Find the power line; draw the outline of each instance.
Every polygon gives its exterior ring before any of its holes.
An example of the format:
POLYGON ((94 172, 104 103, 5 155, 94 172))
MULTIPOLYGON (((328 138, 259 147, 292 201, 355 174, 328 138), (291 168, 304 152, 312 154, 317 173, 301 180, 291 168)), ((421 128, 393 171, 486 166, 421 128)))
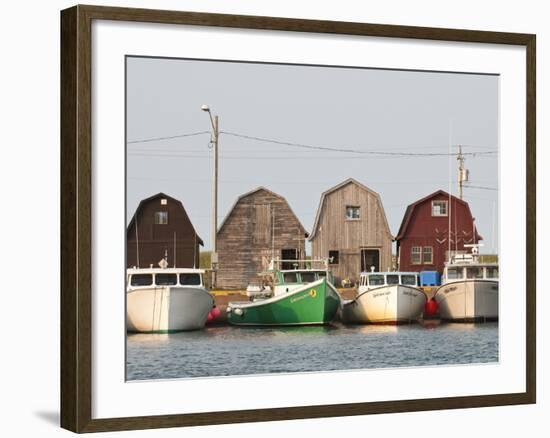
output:
POLYGON ((149 138, 127 141, 127 144, 143 143, 157 141, 171 140, 172 139, 188 137, 196 136, 210 133, 210 131, 199 131, 201 132, 188 133, 173 135, 172 136, 158 137, 149 138))
MULTIPOLYGON (((423 152, 400 152, 380 151, 353 149, 348 148, 320 146, 308 144, 298 143, 248 135, 229 131, 220 131, 220 133, 231 136, 244 139, 306 149, 318 151, 331 151, 358 154, 375 155, 393 157, 427 157, 457 155, 453 153, 423 152)), ((168 140, 210 134, 210 131, 197 131, 199 132, 185 133, 168 136, 146 138, 127 141, 127 144, 134 144, 168 140)), ((493 150, 488 150, 479 152, 466 152, 462 155, 479 156, 494 155, 499 151, 493 150)), ((467 145, 465 147, 490 149, 486 147, 467 145)), ((423 148, 435 148, 435 146, 431 146, 423 148)), ((327 158, 332 159, 335 157, 328 157, 327 158)), ((139 151, 143 153, 148 151, 139 151)), ((240 159, 242 157, 234 157, 240 159)))
POLYGON ((479 186, 471 185, 464 185, 464 188, 482 189, 485 190, 498 191, 498 188, 490 187, 479 186))
MULTIPOLYGON (((255 156, 223 155, 219 157, 228 160, 295 160, 299 159, 316 160, 391 160, 405 157, 412 158, 427 158, 443 156, 447 156, 447 154, 415 154, 411 153, 406 155, 399 154, 383 155, 377 155, 359 156, 355 155, 345 156, 272 156, 261 155, 255 156)), ((139 156, 155 158, 182 158, 205 159, 211 159, 211 155, 189 155, 177 153, 166 153, 160 154, 152 152, 153 153, 139 152, 128 152, 128 155, 135 156, 139 156)), ((483 158, 490 158, 486 156, 483 158)))
MULTIPOLYGON (((289 142, 266 138, 253 136, 227 131, 219 131, 223 134, 240 138, 257 141, 295 147, 318 150, 342 152, 349 153, 374 155, 391 156, 401 157, 406 156, 454 156, 457 154, 451 153, 431 153, 409 152, 396 152, 380 151, 364 150, 336 147, 319 146, 307 144, 289 142)), ((495 154, 499 151, 485 151, 481 152, 466 152, 462 154, 471 156, 480 155, 490 155, 495 154)))

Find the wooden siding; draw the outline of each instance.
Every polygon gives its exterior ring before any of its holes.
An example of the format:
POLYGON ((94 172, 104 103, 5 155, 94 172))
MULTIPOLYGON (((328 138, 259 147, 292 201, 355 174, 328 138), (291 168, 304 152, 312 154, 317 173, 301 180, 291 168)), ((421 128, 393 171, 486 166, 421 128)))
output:
POLYGON ((449 195, 443 191, 439 191, 409 206, 405 213, 397 241, 399 270, 410 271, 435 270, 442 273, 449 248, 449 236, 452 251, 465 251, 464 244, 478 243, 482 238, 474 228, 474 221, 468 204, 455 196, 451 196, 451 209, 447 207, 451 217, 451 225, 449 234, 449 216, 432 216, 432 200, 449 201, 449 195), (424 263, 422 259, 420 264, 412 263, 411 251, 413 247, 432 247, 432 263, 424 263))
POLYGON ((361 249, 378 249, 380 253, 380 269, 385 270, 391 268, 392 260, 392 237, 388 228, 383 208, 377 194, 352 181, 341 187, 325 193, 318 215, 318 222, 311 241, 312 245, 312 254, 313 258, 328 257, 329 251, 339 251, 339 263, 331 266, 336 283, 340 283, 342 279, 347 278, 357 281, 361 270, 361 249), (346 219, 346 206, 360 206, 360 219, 346 219))
POLYGON ((240 197, 219 229, 217 237, 218 264, 217 281, 217 286, 226 289, 242 289, 258 278, 257 274, 267 267, 266 262, 273 257, 281 257, 282 249, 295 249, 301 257, 305 254, 305 243, 306 233, 303 227, 288 205, 285 199, 266 189, 262 188, 240 197))
POLYGON ((145 269, 151 265, 158 268, 158 263, 167 252, 169 266, 184 267, 190 268, 199 265, 199 245, 203 243, 196 234, 195 230, 181 202, 176 199, 163 194, 159 194, 142 201, 139 205, 127 229, 127 267, 137 266, 145 269), (167 212, 168 220, 166 224, 155 224, 155 212, 167 212), (161 204, 162 199, 166 200, 166 205, 161 204), (138 242, 139 244, 139 265, 138 262, 138 242))

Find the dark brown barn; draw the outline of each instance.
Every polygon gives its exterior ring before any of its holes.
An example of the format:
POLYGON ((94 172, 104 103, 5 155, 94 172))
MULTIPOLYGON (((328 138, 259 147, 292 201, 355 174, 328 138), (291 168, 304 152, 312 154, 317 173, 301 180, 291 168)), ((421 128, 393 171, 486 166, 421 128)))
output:
POLYGON ((251 282, 258 278, 257 274, 266 268, 266 262, 272 258, 289 259, 300 259, 305 257, 305 240, 308 234, 290 207, 285 198, 263 187, 258 188, 240 196, 232 207, 219 228, 217 236, 218 267, 217 278, 217 286, 226 289, 243 289, 251 282))
POLYGON ((413 271, 434 270, 441 273, 448 258, 448 251, 465 251, 464 245, 478 243, 482 238, 478 233, 468 203, 442 190, 438 190, 408 206, 396 238, 399 269, 403 271, 413 271))
POLYGON ((199 266, 199 245, 203 246, 203 241, 197 234, 181 202, 178 200, 163 193, 159 193, 140 202, 132 219, 127 227, 127 267, 135 267, 146 268, 151 266, 158 267, 161 260, 166 257, 169 267, 182 267, 190 268, 199 266))

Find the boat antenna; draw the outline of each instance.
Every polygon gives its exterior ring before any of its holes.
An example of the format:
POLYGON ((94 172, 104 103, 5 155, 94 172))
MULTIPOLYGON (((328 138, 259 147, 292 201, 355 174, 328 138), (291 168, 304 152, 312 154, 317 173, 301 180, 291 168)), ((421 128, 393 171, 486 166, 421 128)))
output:
POLYGON ((451 157, 452 153, 452 122, 449 122, 449 157, 448 161, 449 171, 448 209, 448 237, 449 241, 448 242, 448 260, 450 264, 452 257, 452 249, 451 236, 452 238, 451 230, 452 220, 451 222, 452 200, 452 177, 451 179, 452 171, 451 157))
POLYGON ((135 226, 136 244, 136 259, 138 269, 140 267, 139 254, 139 243, 138 224, 138 218, 136 214, 135 222, 135 226))
POLYGON ((269 204, 270 206, 271 213, 272 219, 272 234, 271 238, 272 242, 272 253, 271 258, 273 259, 275 256, 275 209, 273 208, 273 204, 269 204))
POLYGON ((197 240, 197 235, 195 231, 194 235, 194 239, 193 254, 193 267, 195 270, 196 266, 196 258, 197 240))

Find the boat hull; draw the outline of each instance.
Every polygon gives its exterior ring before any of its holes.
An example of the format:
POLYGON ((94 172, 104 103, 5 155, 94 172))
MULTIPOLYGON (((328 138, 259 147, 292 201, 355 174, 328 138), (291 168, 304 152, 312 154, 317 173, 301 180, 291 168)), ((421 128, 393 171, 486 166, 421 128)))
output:
POLYGON ((343 304, 342 309, 342 319, 344 323, 359 324, 402 324, 414 322, 420 317, 427 299, 426 294, 418 288, 401 285, 393 285, 391 286, 384 286, 366 291, 360 294, 354 299, 343 304))
POLYGON ((477 322, 486 320, 491 321, 498 320, 498 282, 489 280, 463 280, 444 284, 437 291, 434 297, 438 304, 441 319, 452 321, 477 322))
POLYGON ((165 333, 200 329, 204 327, 208 315, 214 304, 213 298, 207 290, 201 287, 158 287, 154 288, 138 289, 127 292, 127 330, 131 332, 154 333, 165 333))
POLYGON ((323 279, 298 288, 290 292, 264 300, 254 302, 228 303, 228 322, 235 325, 266 326, 291 325, 314 325, 330 323, 334 318, 340 305, 340 296, 332 284, 323 279))

